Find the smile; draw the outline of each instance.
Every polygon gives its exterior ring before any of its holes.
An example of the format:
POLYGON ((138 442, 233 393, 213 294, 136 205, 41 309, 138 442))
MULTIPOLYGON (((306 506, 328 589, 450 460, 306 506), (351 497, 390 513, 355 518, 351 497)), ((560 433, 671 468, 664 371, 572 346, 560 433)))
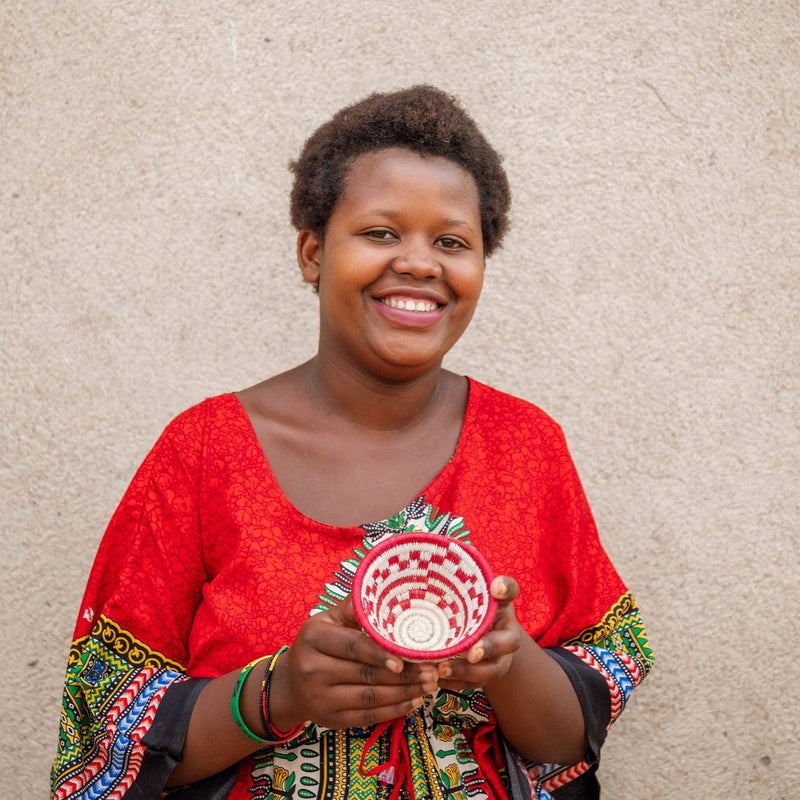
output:
POLYGON ((385 298, 380 298, 379 302, 384 305, 397 309, 416 312, 429 312, 438 309, 438 304, 432 301, 426 300, 416 300, 408 298, 404 298, 387 297, 385 298))

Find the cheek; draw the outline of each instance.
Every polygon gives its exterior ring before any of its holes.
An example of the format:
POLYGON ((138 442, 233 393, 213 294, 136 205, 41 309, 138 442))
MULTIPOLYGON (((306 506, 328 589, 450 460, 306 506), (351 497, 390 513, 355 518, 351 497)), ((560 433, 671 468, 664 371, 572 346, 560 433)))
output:
POLYGON ((480 296, 482 289, 484 276, 483 269, 479 273, 475 273, 464 277, 459 287, 461 296, 464 300, 476 303, 480 296))

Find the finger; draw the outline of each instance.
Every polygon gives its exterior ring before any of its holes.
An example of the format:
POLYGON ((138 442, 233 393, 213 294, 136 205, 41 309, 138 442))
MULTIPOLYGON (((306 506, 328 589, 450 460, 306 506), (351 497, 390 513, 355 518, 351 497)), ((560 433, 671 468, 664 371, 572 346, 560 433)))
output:
POLYGON ((514 652, 519 648, 520 640, 518 632, 512 629, 494 629, 488 634, 484 636, 466 652, 466 661, 472 665, 482 661, 494 660, 514 652))
POLYGON ((409 663, 393 656, 389 659, 389 655, 364 634, 329 624, 323 624, 306 629, 303 646, 311 648, 311 652, 297 663, 297 668, 311 679, 324 673, 328 684, 407 685, 426 685, 437 680, 438 673, 434 665, 429 663, 409 663), (321 655, 326 661, 318 661, 321 655))
POLYGON ((345 710, 392 709, 400 705, 431 694, 434 687, 422 689, 418 686, 381 686, 359 685, 340 685, 331 690, 335 697, 335 707, 345 710))
POLYGON ((517 631, 494 631, 484 637, 469 649, 463 658, 455 658, 436 664, 441 686, 443 680, 465 680, 472 682, 476 679, 474 671, 477 665, 485 664, 489 670, 496 671, 499 660, 513 653, 519 648, 520 641, 517 631))
POLYGON ((339 712, 330 723, 323 721, 319 723, 326 727, 337 728, 350 728, 354 727, 367 728, 379 723, 403 717, 422 706, 424 701, 420 696, 411 700, 403 701, 393 705, 362 709, 351 709, 339 712))
MULTIPOLYGON (((356 617, 352 601, 352 597, 349 593, 340 603, 329 612, 329 619, 345 627, 361 632, 361 627, 356 617)), ((403 669, 402 659, 386 652, 366 636, 361 637, 369 643, 367 652, 371 653, 373 659, 381 658, 381 664, 391 671, 400 674, 403 669)), ((352 660, 363 660, 357 657, 352 657, 352 660)), ((363 643, 360 652, 364 652, 363 643)))
POLYGON ((464 681, 470 683, 474 683, 487 669, 491 669, 494 662, 481 662, 474 664, 461 660, 453 660, 439 665, 439 685, 442 686, 447 682, 458 681, 464 681))
POLYGON ((337 684, 371 687, 405 687, 409 697, 413 694, 429 694, 436 690, 439 674, 434 664, 412 664, 404 663, 402 671, 398 673, 376 666, 355 662, 343 661, 341 675, 337 677, 337 684))
POLYGON ((306 640, 312 647, 331 657, 385 668, 394 673, 399 674, 403 672, 403 660, 388 653, 361 631, 341 626, 341 619, 333 614, 324 617, 319 613, 318 620, 319 624, 310 628, 307 633, 306 640))
POLYGON ((340 623, 361 631, 361 627, 358 621, 353 606, 351 594, 347 594, 344 599, 331 609, 330 615, 336 618, 340 623))
POLYGON ((439 688, 457 691, 484 686, 498 675, 498 662, 481 662, 481 664, 460 666, 451 669, 448 665, 443 668, 448 677, 442 676, 439 680, 439 688))
POLYGON ((490 592, 495 599, 502 603, 509 603, 514 601, 517 597, 519 593, 519 586, 516 580, 508 576, 503 575, 495 577, 490 586, 490 592))

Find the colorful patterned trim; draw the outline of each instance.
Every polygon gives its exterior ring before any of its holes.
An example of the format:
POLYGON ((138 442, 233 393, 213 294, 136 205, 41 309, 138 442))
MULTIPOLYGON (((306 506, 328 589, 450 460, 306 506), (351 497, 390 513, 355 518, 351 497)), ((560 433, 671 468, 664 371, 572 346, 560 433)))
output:
MULTIPOLYGON (((562 646, 603 676, 609 691, 610 705, 610 716, 608 729, 621 713, 633 689, 645 678, 652 666, 654 659, 638 609, 630 593, 625 593, 598 624, 586 630, 562 646)), ((545 791, 553 791, 576 779, 591 767, 590 763, 583 761, 574 765, 541 764, 536 767, 545 791)))
POLYGON ((115 800, 123 796, 138 775, 145 749, 141 740, 151 725, 160 702, 170 684, 186 678, 182 666, 147 646, 108 618, 101 615, 90 634, 75 641, 71 648, 63 698, 58 750, 51 777, 53 800, 79 797, 88 800, 115 800))
MULTIPOLYGON (((369 772, 393 758, 388 730, 370 747, 366 747, 372 729, 353 728, 346 730, 323 729, 310 726, 306 729, 307 737, 255 753, 250 800, 388 800, 394 787, 389 769, 378 775, 369 772)), ((479 691, 453 692, 441 690, 437 695, 426 697, 424 707, 405 717, 404 730, 410 756, 411 782, 418 800, 483 800, 493 796, 468 740, 474 732, 490 723, 494 728, 494 717, 485 695, 479 691)), ((508 781, 504 771, 501 779, 508 781)))
POLYGON ((68 668, 72 668, 80 659, 86 643, 91 639, 99 641, 119 658, 127 662, 132 666, 144 668, 166 668, 181 672, 186 671, 182 664, 168 658, 158 651, 151 650, 148 646, 102 614, 95 624, 90 634, 75 640, 72 644, 69 655, 68 668))
POLYGON ((648 640, 639 610, 630 593, 624 593, 598 624, 581 632, 578 636, 564 643, 566 645, 599 646, 607 650, 625 653, 637 663, 642 679, 648 674, 654 662, 654 656, 648 640))

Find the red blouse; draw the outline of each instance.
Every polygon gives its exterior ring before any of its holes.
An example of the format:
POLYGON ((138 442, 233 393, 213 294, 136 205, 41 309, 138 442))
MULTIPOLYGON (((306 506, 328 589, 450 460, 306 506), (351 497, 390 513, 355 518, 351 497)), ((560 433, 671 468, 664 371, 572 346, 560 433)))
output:
MULTIPOLYGON (((160 703, 171 685, 189 678, 216 677, 292 642, 308 614, 337 602, 348 590, 352 567, 371 540, 411 529, 425 529, 466 538, 486 556, 495 574, 510 574, 521 584, 515 612, 523 627, 544 647, 566 646, 574 660, 602 676, 618 713, 633 686, 645 676, 652 659, 636 608, 599 542, 592 517, 559 426, 537 407, 471 380, 468 405, 457 449, 444 469, 394 518, 361 526, 335 527, 307 518, 289 502, 277 482, 244 409, 233 394, 211 398, 186 411, 170 423, 138 471, 110 523, 95 560, 78 619, 67 677, 58 756, 53 771, 54 793, 59 798, 79 796, 91 786, 95 797, 121 796, 147 766, 148 732, 160 703)), ((231 796, 252 797, 256 768, 244 761, 231 796)), ((565 769, 526 765, 533 781, 555 789, 565 769)))

